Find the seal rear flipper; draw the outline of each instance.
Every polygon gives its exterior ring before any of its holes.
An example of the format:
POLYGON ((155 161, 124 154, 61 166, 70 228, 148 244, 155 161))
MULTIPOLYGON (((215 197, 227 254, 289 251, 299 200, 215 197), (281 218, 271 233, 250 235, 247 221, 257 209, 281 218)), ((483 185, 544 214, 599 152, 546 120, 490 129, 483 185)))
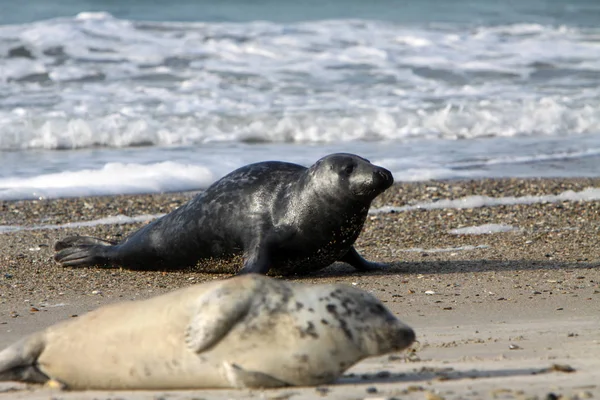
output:
POLYGON ((68 247, 61 250, 55 254, 54 259, 63 266, 81 266, 102 265, 109 264, 110 260, 110 254, 113 250, 112 247, 104 245, 81 245, 73 247, 68 247))
POLYGON ((54 248, 57 252, 54 257, 55 261, 64 266, 81 266, 100 265, 109 263, 110 259, 110 254, 115 251, 113 247, 116 243, 94 237, 86 236, 71 236, 56 242, 54 248))
POLYGON ((374 262, 371 262, 365 259, 358 253, 356 249, 352 246, 348 252, 339 260, 348 264, 352 266, 359 271, 367 272, 368 271, 378 271, 387 269, 389 266, 386 264, 374 262))
POLYGON ((262 372, 252 371, 248 371, 237 365, 232 363, 223 362, 223 366, 225 373, 227 379, 232 386, 236 388, 275 388, 288 386, 292 386, 287 383, 262 372))
POLYGON ((38 369, 38 367, 34 365, 29 366, 17 367, 6 371, 0 372, 0 381, 15 381, 33 383, 44 383, 48 382, 50 378, 38 369))
POLYGON ((78 235, 68 237, 56 242, 54 248, 55 251, 59 251, 65 249, 65 248, 76 247, 84 245, 101 245, 106 246, 115 245, 118 243, 110 241, 88 236, 76 236, 78 235))
POLYGON ((37 365, 37 361, 45 346, 45 342, 42 334, 35 334, 25 338, 1 351, 0 354, 0 381, 17 381, 39 383, 43 383, 49 380, 49 377, 39 370, 37 365))

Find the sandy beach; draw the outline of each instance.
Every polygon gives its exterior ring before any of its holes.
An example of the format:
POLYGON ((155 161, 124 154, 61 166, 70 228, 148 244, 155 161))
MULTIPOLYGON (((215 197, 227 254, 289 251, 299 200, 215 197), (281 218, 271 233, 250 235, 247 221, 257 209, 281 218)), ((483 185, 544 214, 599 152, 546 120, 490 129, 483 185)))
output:
MULTIPOLYGON (((285 278, 310 282, 345 282, 373 293, 417 332, 418 341, 409 352, 365 360, 348 371, 337 383, 322 387, 243 391, 234 390, 167 392, 56 392, 34 385, 0 383, 0 399, 159 399, 315 399, 469 399, 600 398, 600 201, 582 201, 541 202, 471 208, 411 209, 403 212, 370 214, 356 247, 366 258, 391 264, 388 270, 371 273, 358 273, 345 264, 337 264, 307 276, 285 278), (509 231, 487 234, 455 234, 451 230, 497 223, 509 231)), ((75 317, 104 304, 149 297, 177 288, 228 276, 239 267, 239 261, 206 263, 193 269, 174 271, 133 271, 116 268, 62 268, 52 260, 54 242, 72 234, 90 235, 117 241, 145 223, 50 229, 31 228, 93 220, 120 215, 132 216, 167 213, 187 201, 194 193, 159 194, 8 202, 0 202, 0 225, 30 228, 0 234, 0 349, 28 334, 61 320, 75 317)), ((399 207, 477 195, 496 198, 557 195, 570 190, 578 192, 591 187, 600 188, 600 178, 573 179, 515 179, 448 181, 396 184, 376 200, 373 207, 399 207)))

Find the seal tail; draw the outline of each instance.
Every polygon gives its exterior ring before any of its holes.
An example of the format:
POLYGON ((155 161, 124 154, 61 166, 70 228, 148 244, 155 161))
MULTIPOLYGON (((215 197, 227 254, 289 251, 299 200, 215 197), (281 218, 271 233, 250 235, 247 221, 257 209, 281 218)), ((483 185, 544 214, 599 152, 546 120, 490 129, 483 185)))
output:
POLYGON ((0 352, 0 381, 19 381, 39 383, 43 383, 49 380, 48 376, 39 370, 37 366, 37 361, 45 346, 45 340, 43 334, 35 334, 21 340, 13 345, 6 348, 0 352))
POLYGON ((54 247, 57 252, 54 257, 55 261, 64 266, 86 266, 109 263, 110 255, 114 250, 113 246, 117 243, 87 236, 71 236, 57 242, 54 247))

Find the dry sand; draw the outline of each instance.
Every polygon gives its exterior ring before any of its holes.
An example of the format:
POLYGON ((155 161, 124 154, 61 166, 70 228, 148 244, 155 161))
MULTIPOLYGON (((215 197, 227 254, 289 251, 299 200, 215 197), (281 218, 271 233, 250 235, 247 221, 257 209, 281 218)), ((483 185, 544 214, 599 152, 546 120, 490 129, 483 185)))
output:
MULTIPOLYGON (((418 210, 370 216, 356 246, 367 258, 392 263, 388 271, 360 274, 340 263, 307 277, 291 277, 306 282, 346 282, 376 294, 404 321, 415 328, 419 341, 410 352, 366 360, 353 367, 338 383, 322 387, 260 391, 106 392, 55 392, 33 385, 0 383, 0 399, 220 399, 237 398, 260 399, 438 399, 515 399, 540 398, 600 398, 600 201, 547 203, 461 209, 418 210), (487 224, 507 224, 519 229, 510 232, 481 235, 452 235, 450 229, 487 224)), ((94 268, 62 268, 52 261, 54 241, 71 234, 85 234, 117 240, 143 224, 131 224, 48 230, 22 231, 0 234, 0 349, 28 333, 111 302, 149 297, 172 289, 223 277, 237 267, 236 263, 213 263, 203 266, 214 272, 207 274, 197 268, 183 271, 136 271, 94 268)), ((131 215, 166 213, 191 198, 192 193, 9 202, 0 203, 0 225, 30 226, 92 220, 120 214, 131 215)), ((431 182, 396 185, 377 199, 375 206, 392 205, 396 206, 476 195, 496 197, 558 194, 567 190, 579 191, 589 187, 600 187, 600 179, 517 179, 431 182)))

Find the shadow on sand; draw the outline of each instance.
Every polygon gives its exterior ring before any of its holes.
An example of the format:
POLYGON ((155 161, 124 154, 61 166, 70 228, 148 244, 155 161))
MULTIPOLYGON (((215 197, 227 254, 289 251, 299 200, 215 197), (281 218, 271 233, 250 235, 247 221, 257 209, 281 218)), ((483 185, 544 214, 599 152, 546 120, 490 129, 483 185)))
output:
POLYGON ((348 276, 366 276, 389 275, 398 275, 456 273, 472 273, 492 271, 498 272, 503 271, 548 270, 565 270, 599 268, 600 263, 583 263, 585 262, 571 263, 557 262, 542 260, 514 260, 510 261, 490 260, 459 260, 455 261, 432 261, 389 263, 387 268, 378 270, 374 270, 365 272, 356 270, 352 267, 346 264, 340 263, 336 263, 319 271, 305 275, 294 276, 294 278, 300 279, 305 278, 326 278, 348 276))
POLYGON ((536 375, 559 371, 562 372, 575 372, 567 366, 552 366, 545 368, 525 368, 477 370, 460 371, 450 367, 445 368, 427 367, 422 367, 414 372, 400 373, 392 373, 385 371, 376 373, 358 374, 347 374, 338 379, 334 385, 339 385, 401 383, 409 383, 424 382, 434 380, 444 381, 453 380, 487 378, 508 378, 518 376, 523 376, 536 375))

